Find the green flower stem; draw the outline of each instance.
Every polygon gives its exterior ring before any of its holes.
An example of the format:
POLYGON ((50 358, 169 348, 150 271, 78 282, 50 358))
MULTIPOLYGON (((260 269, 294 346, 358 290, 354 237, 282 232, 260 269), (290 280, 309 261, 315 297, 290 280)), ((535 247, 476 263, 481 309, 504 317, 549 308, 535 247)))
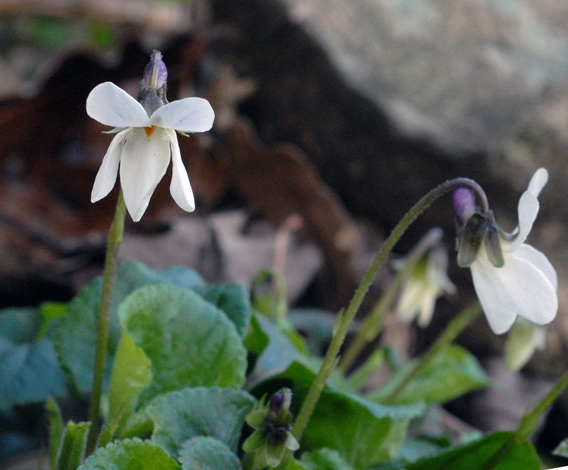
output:
MULTIPOLYGON (((355 292, 346 310, 339 313, 334 326, 334 333, 320 369, 306 396, 296 420, 292 432, 295 438, 300 441, 303 434, 320 396, 326 381, 338 363, 338 355, 347 334, 349 327, 360 307, 366 294, 378 271, 385 261, 395 245, 407 229, 420 214, 436 200, 450 191, 458 187, 465 186, 472 188, 477 194, 484 210, 488 210, 488 204, 486 196, 482 189, 475 181, 465 178, 457 178, 442 183, 424 196, 408 211, 395 227, 383 244, 355 292)), ((284 469, 292 453, 288 452, 278 468, 284 469)))
POLYGON ((432 345, 412 367, 399 385, 382 402, 386 404, 392 404, 407 385, 423 371, 440 351, 446 346, 452 343, 457 336, 473 321, 482 310, 480 305, 478 303, 465 309, 451 320, 445 329, 432 345))
POLYGON ((546 410, 568 386, 568 373, 564 373, 558 380, 552 388, 539 402, 533 409, 524 414, 516 431, 511 437, 492 457, 485 467, 486 470, 494 470, 501 460, 507 456, 515 444, 524 442, 529 439, 536 429, 539 418, 546 410))
POLYGON ((110 307, 111 306, 113 286, 116 272, 118 247, 123 237, 125 213, 125 205, 122 190, 120 190, 117 202, 114 218, 110 227, 108 236, 104 270, 101 300, 97 329, 97 337, 93 375, 93 382, 89 413, 90 428, 87 441, 86 456, 94 451, 97 441, 100 403, 108 343, 110 307))
POLYGON ((339 367, 342 372, 346 374, 365 345, 374 340, 380 333, 384 325, 384 318, 399 288, 406 276, 407 269, 398 272, 386 291, 372 309, 370 313, 367 315, 359 328, 356 336, 349 346, 339 362, 339 367))
POLYGON ((538 423, 538 419, 563 391, 568 385, 568 373, 564 373, 558 380, 551 390, 540 401, 535 407, 535 408, 524 415, 516 432, 515 433, 516 440, 526 440, 533 434, 536 429, 538 423))

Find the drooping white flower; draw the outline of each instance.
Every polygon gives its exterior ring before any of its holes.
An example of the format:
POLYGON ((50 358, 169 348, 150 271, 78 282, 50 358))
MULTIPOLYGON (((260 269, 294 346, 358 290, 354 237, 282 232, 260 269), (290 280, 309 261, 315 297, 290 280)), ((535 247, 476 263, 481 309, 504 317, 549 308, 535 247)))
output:
POLYGON ((454 285, 447 276, 448 258, 446 250, 439 244, 439 237, 435 245, 426 247, 426 252, 420 256, 415 261, 409 260, 400 265, 400 269, 411 269, 403 282, 399 299, 396 309, 397 316, 404 322, 411 322, 416 316, 419 327, 426 327, 431 321, 437 298, 445 293, 454 294, 456 289, 454 285), (408 262, 413 264, 407 267, 408 262))
POLYGON ((159 107, 149 115, 142 105, 122 89, 110 82, 106 82, 96 86, 90 93, 87 99, 86 109, 89 116, 101 123, 121 130, 115 135, 105 155, 96 177, 91 196, 91 201, 95 202, 105 197, 113 189, 119 170, 121 185, 127 210, 135 222, 140 220, 157 185, 164 175, 171 159, 172 163, 172 178, 169 190, 175 202, 184 210, 190 212, 195 209, 194 197, 186 170, 182 161, 176 131, 188 133, 209 131, 214 121, 214 113, 208 101, 201 98, 187 98, 172 102, 159 107))
MULTIPOLYGON (((536 218, 539 208, 538 196, 548 179, 548 172, 542 168, 535 172, 527 189, 520 198, 518 206, 518 226, 512 236, 506 236, 496 225, 491 214, 480 214, 471 209, 470 197, 462 190, 459 195, 454 194, 454 207, 459 220, 469 219, 465 224, 458 249, 465 253, 461 258, 468 261, 462 265, 470 266, 475 289, 492 331, 497 334, 501 334, 509 330, 518 315, 538 325, 547 324, 555 318, 558 306, 557 292, 557 278, 555 270, 545 255, 531 246, 524 243, 536 218)), ((458 262, 461 255, 458 251, 458 262)))

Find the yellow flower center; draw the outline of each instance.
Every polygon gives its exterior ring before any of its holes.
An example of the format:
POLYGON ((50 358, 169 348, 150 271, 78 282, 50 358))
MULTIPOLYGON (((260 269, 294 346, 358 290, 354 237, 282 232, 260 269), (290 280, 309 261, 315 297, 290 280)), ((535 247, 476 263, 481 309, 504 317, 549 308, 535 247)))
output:
POLYGON ((146 133, 149 141, 156 129, 156 127, 157 126, 153 125, 149 127, 144 127, 144 129, 146 133))

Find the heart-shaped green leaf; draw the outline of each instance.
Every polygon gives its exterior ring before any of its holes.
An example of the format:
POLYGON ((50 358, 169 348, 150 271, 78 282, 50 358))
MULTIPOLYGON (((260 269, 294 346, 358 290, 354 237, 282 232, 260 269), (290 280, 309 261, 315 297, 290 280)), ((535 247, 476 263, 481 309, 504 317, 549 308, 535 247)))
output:
POLYGON ((223 283, 218 285, 208 286, 198 290, 198 293, 220 310, 224 312, 235 325, 239 333, 243 338, 246 334, 250 323, 252 313, 247 291, 241 285, 234 283, 223 283))
POLYGON ((140 288, 128 297, 120 306, 119 315, 123 327, 132 337, 136 345, 141 348, 152 363, 152 385, 141 394, 140 402, 144 403, 157 395, 185 387, 214 386, 239 388, 244 381, 246 366, 246 352, 242 340, 235 327, 226 315, 193 291, 175 286, 162 284, 140 288))
POLYGON ((40 313, 32 309, 20 309, 14 308, 0 311, 0 378, 0 409, 5 409, 17 404, 43 401, 49 396, 61 396, 66 390, 66 377, 59 365, 57 357, 52 340, 48 338, 36 339, 39 326, 41 322, 40 313))
POLYGON ((337 451, 329 449, 319 449, 315 451, 303 453, 301 457, 301 463, 305 466, 307 470, 354 470, 341 456, 337 451))
POLYGON ((191 439, 185 442, 179 454, 179 459, 182 464, 182 470, 241 470, 242 466, 236 455, 222 442, 211 437, 199 436, 191 439))
MULTIPOLYGON (((402 404, 420 401, 428 403, 442 403, 462 395, 470 391, 488 386, 489 382, 483 370, 474 356, 466 350, 456 345, 449 345, 438 352, 425 369, 407 384, 396 397, 394 403, 402 404)), ((372 400, 380 402, 389 395, 405 378, 414 363, 410 363, 397 371, 387 384, 368 397, 372 400)))
MULTIPOLYGON (((92 374, 96 341, 97 321, 100 306, 102 286, 102 277, 98 276, 84 288, 80 292, 70 304, 67 314, 63 317, 56 334, 56 347, 62 364, 71 374, 75 384, 80 391, 85 392, 90 391, 92 384, 92 374)), ((104 383, 105 391, 110 383, 110 376, 111 366, 121 333, 121 330, 117 315, 118 306, 130 293, 141 286, 153 284, 173 284, 188 288, 199 288, 204 285, 199 275, 192 270, 180 267, 172 267, 164 269, 153 270, 138 262, 128 262, 118 266, 113 292, 110 315, 110 324, 106 371, 104 383)))
POLYGON ((116 354, 113 370, 109 394, 110 411, 107 426, 113 432, 119 432, 121 426, 128 418, 137 405, 139 394, 151 384, 152 380, 152 363, 141 348, 135 345, 131 336, 124 330, 116 354))
POLYGON ((535 450, 531 444, 525 441, 519 441, 514 438, 514 433, 508 432, 496 432, 470 444, 456 448, 430 458, 422 459, 406 465, 406 470, 454 470, 458 469, 477 470, 483 470, 490 468, 497 470, 541 470, 541 463, 535 450), (496 456, 500 457, 495 460, 496 456))
POLYGON ((169 456, 165 450, 150 441, 144 441, 137 438, 113 442, 102 448, 97 449, 77 470, 107 470, 111 469, 122 470, 180 470, 179 464, 169 456))
POLYGON ((154 427, 153 440, 170 452, 173 457, 177 454, 182 443, 195 436, 210 436, 224 443, 231 451, 236 453, 245 417, 254 405, 255 399, 245 391, 226 388, 215 388, 198 387, 185 389, 168 393, 153 400, 147 409, 147 414, 154 420, 154 427))

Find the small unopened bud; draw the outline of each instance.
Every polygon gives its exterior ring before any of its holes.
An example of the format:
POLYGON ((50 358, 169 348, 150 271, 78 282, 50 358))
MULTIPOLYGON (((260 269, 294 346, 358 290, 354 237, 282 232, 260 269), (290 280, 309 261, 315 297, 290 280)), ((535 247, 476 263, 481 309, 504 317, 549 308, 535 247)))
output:
POLYGON ((275 318, 278 320, 283 320, 286 314, 286 296, 284 280, 280 274, 270 269, 266 269, 257 274, 252 282, 250 298, 252 306, 264 315, 275 318))
POLYGON ((279 465, 287 449, 293 452, 299 448, 299 444, 291 432, 293 418, 289 410, 292 397, 291 389, 283 388, 272 395, 267 404, 264 396, 254 409, 246 416, 245 421, 256 430, 243 443, 243 450, 249 454, 249 469, 258 470, 279 465))
POLYGON ((459 187, 453 191, 452 200, 455 214, 459 221, 464 224, 476 213, 476 199, 474 191, 472 189, 465 187, 459 187))
POLYGON ((270 409, 276 413, 280 412, 282 410, 288 411, 291 403, 292 394, 290 388, 282 388, 272 395, 270 399, 269 406, 270 404, 270 409))
POLYGON ((282 407, 284 396, 282 393, 277 392, 271 397, 270 402, 270 407, 273 411, 278 412, 282 407))
POLYGON ((160 51, 153 50, 150 61, 146 66, 143 73, 143 78, 141 82, 138 100, 142 105, 150 117, 158 108, 167 103, 166 95, 167 83, 167 70, 166 66, 162 60, 162 55, 160 51))
POLYGON ((162 59, 162 55, 160 51, 154 50, 152 53, 150 61, 146 66, 143 73, 142 87, 151 87, 157 89, 162 88, 167 82, 168 75, 166 66, 162 59))

